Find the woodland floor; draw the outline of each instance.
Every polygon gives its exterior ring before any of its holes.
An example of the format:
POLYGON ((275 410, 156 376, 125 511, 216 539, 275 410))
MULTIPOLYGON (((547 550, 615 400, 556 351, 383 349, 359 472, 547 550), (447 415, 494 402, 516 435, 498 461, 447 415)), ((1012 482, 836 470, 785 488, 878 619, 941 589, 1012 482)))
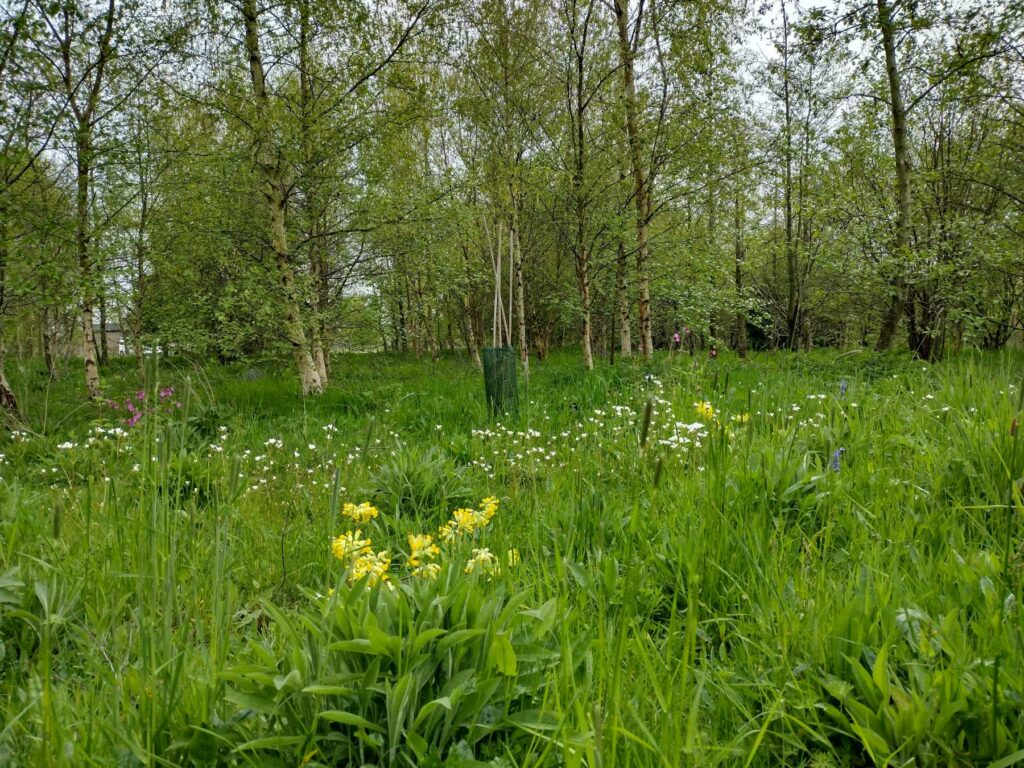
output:
POLYGON ((0 437, 0 765, 404 766, 1009 765, 1024 761, 1024 622, 1019 605, 1024 567, 1022 392, 1023 354, 960 355, 932 367, 903 356, 867 353, 758 354, 748 361, 660 354, 649 367, 630 360, 587 373, 569 353, 533 365, 519 418, 489 419, 480 372, 464 359, 415 360, 385 356, 341 356, 333 361, 333 382, 322 398, 302 400, 291 368, 271 362, 224 367, 160 360, 141 386, 130 360, 116 360, 104 371, 109 403, 86 404, 77 368, 52 383, 39 366, 9 366, 25 419, 0 437))

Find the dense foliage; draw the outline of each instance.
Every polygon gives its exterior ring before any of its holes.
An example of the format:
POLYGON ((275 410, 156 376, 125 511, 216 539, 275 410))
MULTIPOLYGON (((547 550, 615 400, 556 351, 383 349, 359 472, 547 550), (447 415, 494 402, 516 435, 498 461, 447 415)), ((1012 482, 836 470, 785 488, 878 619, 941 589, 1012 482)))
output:
POLYGON ((965 354, 931 367, 907 357, 817 353, 717 359, 657 355, 652 367, 623 365, 584 372, 573 357, 556 354, 533 370, 521 420, 489 421, 477 371, 468 361, 442 359, 430 370, 398 356, 351 356, 334 362, 346 371, 345 381, 310 401, 270 367, 151 367, 140 391, 129 363, 108 379, 112 400, 83 406, 75 381, 50 382, 42 363, 16 368, 11 381, 26 409, 26 425, 0 436, 0 762, 15 765, 414 765, 419 766, 1012 765, 1024 758, 1024 624, 1019 603, 1024 575, 1024 411, 1020 354, 965 354))
POLYGON ((754 6, 723 0, 671 3, 583 0, 435 0, 340 4, 327 0, 151 3, 147 0, 47 3, 31 0, 5 5, 0 43, 0 337, 19 357, 85 355, 88 394, 99 398, 110 341, 93 329, 118 324, 128 352, 160 348, 226 361, 291 352, 305 393, 317 394, 331 378, 330 351, 380 349, 430 354, 514 343, 523 364, 557 346, 577 345, 588 368, 597 356, 649 355, 687 328, 700 343, 760 348, 908 344, 924 360, 969 346, 997 349, 1020 337, 1024 319, 1021 247, 1021 17, 1016 4, 890 0, 803 9, 788 0, 754 6))

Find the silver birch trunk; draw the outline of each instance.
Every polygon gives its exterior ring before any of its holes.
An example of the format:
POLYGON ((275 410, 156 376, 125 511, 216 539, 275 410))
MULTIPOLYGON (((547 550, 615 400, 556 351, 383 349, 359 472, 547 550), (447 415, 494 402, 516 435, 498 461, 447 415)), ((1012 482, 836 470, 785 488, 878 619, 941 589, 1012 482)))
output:
POLYGON ((638 307, 641 341, 641 353, 645 360, 653 359, 653 345, 650 300, 650 286, 648 236, 648 226, 651 211, 648 184, 640 143, 638 110, 635 84, 634 59, 628 26, 628 0, 613 0, 619 41, 618 45, 623 78, 623 92, 626 115, 626 128, 634 186, 634 200, 636 211, 637 250, 636 255, 638 307))
POLYGON ((264 195, 270 217, 271 238, 278 280, 281 290, 284 335, 290 345, 299 375, 303 396, 322 394, 323 386, 307 342, 302 319, 292 260, 288 245, 285 207, 287 186, 284 173, 274 151, 269 100, 259 45, 259 32, 256 0, 244 0, 242 9, 245 31, 244 37, 254 98, 257 148, 255 162, 264 175, 264 195))

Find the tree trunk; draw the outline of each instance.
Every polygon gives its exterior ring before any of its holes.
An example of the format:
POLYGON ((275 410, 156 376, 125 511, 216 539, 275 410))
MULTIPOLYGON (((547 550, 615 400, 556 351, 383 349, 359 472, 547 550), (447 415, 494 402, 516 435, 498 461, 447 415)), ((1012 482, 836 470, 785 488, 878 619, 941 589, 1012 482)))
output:
POLYGON ((137 323, 133 323, 132 334, 132 343, 137 372, 140 381, 144 380, 145 372, 145 365, 141 326, 137 323))
MULTIPOLYGON (((14 393, 5 376, 5 367, 6 345, 3 320, 6 298, 6 279, 8 256, 7 227, 7 209, 1 196, 0 198, 0 410, 14 415, 18 414, 17 403, 14 393)), ((4 192, 0 190, 0 196, 4 192)))
MULTIPOLYGON (((897 275, 902 274, 910 255, 911 201, 910 166, 907 148, 907 116, 902 94, 901 76, 896 55, 896 32, 893 25, 888 0, 877 0, 878 22, 882 36, 890 98, 891 123, 896 174, 897 215, 896 220, 896 265, 897 275)), ((883 321, 875 350, 882 351, 890 348, 904 310, 906 290, 903 280, 898 276, 892 279, 890 303, 883 321)))
POLYGON ((245 40, 256 112, 256 163, 264 175, 264 196, 270 216, 271 237, 284 311, 283 332, 292 350, 299 375, 303 396, 323 393, 323 386, 306 340, 301 314, 301 308, 295 283, 292 259, 288 246, 285 209, 287 186, 279 160, 275 155, 272 132, 270 128, 271 115, 259 45, 256 0, 244 0, 242 11, 245 29, 245 40))
MULTIPOLYGON (((641 338, 641 353, 645 360, 652 360, 653 354, 647 233, 651 212, 648 186, 640 142, 638 123, 638 110, 635 85, 634 58, 629 31, 628 0, 613 0, 619 41, 618 46, 623 75, 623 92, 626 116, 626 127, 634 185, 634 201, 636 210, 637 243, 636 260, 637 272, 638 316, 641 338)), ((637 26, 642 21, 638 17, 637 26)))
POLYGON ((101 396, 96 340, 94 332, 94 281, 90 252, 89 211, 89 199, 91 168, 91 126, 88 121, 80 121, 76 139, 77 168, 76 201, 76 246, 80 278, 82 285, 82 303, 83 353, 86 385, 90 398, 97 399, 101 396))
POLYGON ((584 247, 582 256, 579 260, 578 273, 579 289, 583 315, 582 332, 581 341, 584 366, 589 370, 593 369, 592 337, 591 294, 589 272, 589 254, 584 247))
POLYGON ((91 398, 98 398, 101 394, 100 382, 93 325, 95 290, 90 251, 89 196, 93 154, 93 122, 103 89, 106 66, 113 55, 112 40, 116 15, 116 0, 108 0, 95 62, 82 73, 73 72, 73 37, 70 31, 58 38, 61 62, 58 68, 64 87, 66 103, 74 120, 74 153, 76 168, 76 253, 78 262, 81 297, 81 319, 83 330, 83 352, 86 386, 91 398))
POLYGON ((582 311, 581 346, 584 365, 589 371, 593 368, 590 262, 590 250, 586 241, 588 233, 588 196, 584 190, 587 159, 586 144, 586 116, 588 100, 585 91, 587 42, 591 12, 589 7, 585 12, 581 30, 577 27, 578 21, 574 7, 569 20, 569 30, 573 51, 574 70, 570 72, 567 84, 567 92, 574 94, 568 109, 573 129, 574 168, 571 182, 573 199, 575 204, 576 226, 574 252, 577 281, 582 311))
POLYGON ((106 299, 105 294, 101 292, 98 299, 99 307, 99 326, 100 330, 99 347, 99 356, 101 365, 106 366, 109 361, 109 348, 108 325, 106 299))
POLYGON ((146 244, 146 235, 148 223, 149 203, 149 194, 145 182, 145 176, 141 176, 144 187, 140 190, 140 215, 135 254, 135 272, 132 308, 129 320, 131 328, 131 340, 138 374, 140 382, 144 380, 145 368, 142 338, 144 311, 143 306, 146 287, 146 279, 145 268, 147 251, 146 244))
POLYGON ((469 248, 466 243, 462 243, 463 262, 466 275, 466 289, 463 296, 464 318, 466 333, 467 350, 477 368, 482 369, 482 363, 474 325, 474 319, 472 310, 469 256, 469 248))
POLYGON ((50 316, 50 312, 49 308, 44 306, 41 313, 42 336, 44 360, 46 365, 48 376, 50 380, 56 379, 56 363, 54 347, 55 345, 55 334, 54 323, 50 316))
POLYGON ((309 8, 309 0, 301 0, 299 4, 300 25, 299 42, 300 124, 304 171, 303 187, 308 219, 309 262, 313 280, 311 331, 312 353, 318 376, 323 387, 327 384, 329 375, 329 343, 325 317, 330 299, 327 258, 320 242, 320 219, 319 186, 315 174, 314 148, 316 144, 314 117, 312 113, 314 105, 314 87, 309 50, 311 31, 309 8))
POLYGON ((734 211, 735 287, 737 295, 737 299, 740 304, 736 314, 736 348, 740 359, 746 359, 748 351, 748 339, 746 314, 742 306, 743 296, 743 265, 745 257, 743 222, 740 194, 737 192, 735 199, 734 211))
POLYGON ((285 220, 284 187, 280 180, 268 179, 266 197, 271 215, 272 241, 285 314, 284 325, 285 336, 291 346, 299 375, 303 396, 322 394, 323 388, 316 366, 306 343, 292 265, 288 248, 285 220))
POLYGON ((519 242, 518 216, 514 203, 513 206, 512 225, 510 231, 510 249, 512 256, 514 279, 514 289, 517 320, 519 355, 524 375, 524 380, 528 382, 529 376, 529 350, 527 342, 525 296, 523 273, 523 257, 519 242))
POLYGON ((632 353, 630 321, 630 310, 626 282, 627 261, 625 246, 620 237, 617 246, 616 271, 616 300, 618 316, 619 332, 620 356, 624 358, 630 358, 632 353))
POLYGON ((789 83, 790 76, 789 61, 789 27, 786 0, 779 0, 783 24, 782 56, 783 100, 784 110, 783 139, 785 155, 784 160, 783 207, 785 243, 784 241, 787 283, 786 324, 787 347, 791 350, 799 349, 800 329, 799 263, 794 233, 793 192, 793 155, 792 138, 793 126, 791 97, 789 83))
POLYGON ((2 333, 2 329, 0 329, 0 411, 16 416, 19 414, 17 402, 14 392, 6 378, 5 371, 6 343, 2 333))

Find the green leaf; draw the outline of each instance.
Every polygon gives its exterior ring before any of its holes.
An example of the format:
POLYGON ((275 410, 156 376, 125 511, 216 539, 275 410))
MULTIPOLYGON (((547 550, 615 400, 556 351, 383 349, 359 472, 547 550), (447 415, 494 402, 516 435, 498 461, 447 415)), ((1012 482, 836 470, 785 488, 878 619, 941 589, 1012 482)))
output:
POLYGON ((325 696, 336 695, 340 696, 349 695, 354 693, 353 689, 344 686, 330 685, 325 685, 313 684, 302 689, 302 693, 321 696, 325 696))
POLYGON ((229 689, 225 695, 225 699, 245 709, 249 709, 262 714, 269 714, 273 712, 276 705, 273 699, 263 695, 229 689))
POLYGON ((494 667, 501 674, 507 676, 515 676, 517 671, 517 662, 516 655, 511 642, 506 635, 500 633, 495 635, 488 653, 488 664, 494 667))
POLYGON ((1024 761, 1024 748, 990 764, 989 768, 1007 768, 1020 762, 1024 761))
POLYGON ((438 628, 433 628, 424 631, 418 634, 413 642, 412 649, 413 653, 417 653, 426 645, 432 641, 445 634, 446 630, 438 628))
POLYGON ((378 732, 385 732, 384 728, 371 722, 360 716, 350 712, 335 710, 327 710, 318 714, 319 718, 327 721, 345 725, 351 725, 378 732))
POLYGON ((887 666, 888 650, 888 646, 883 646, 877 656, 872 671, 872 679, 880 692, 883 702, 888 702, 890 698, 890 686, 887 666))
POLYGON ((296 689, 301 685, 301 675, 297 669, 293 669, 286 675, 279 675, 274 677, 274 685, 277 690, 296 689))
POLYGON ((296 746, 300 745, 305 742, 306 737, 298 735, 296 736, 283 736, 263 737, 251 740, 236 747, 234 751, 276 750, 283 751, 296 746))
POLYGON ((420 709, 416 716, 413 726, 414 729, 418 728, 432 713, 442 708, 450 712, 452 709, 452 702, 450 697, 444 696, 425 703, 420 709))
POLYGON ((561 725, 560 720, 556 717, 554 713, 541 710, 524 710, 507 716, 506 721, 511 724, 529 731, 556 731, 561 725))
POLYGON ((462 630, 457 630, 448 634, 445 638, 438 643, 438 648, 443 651, 481 636, 487 631, 483 629, 464 629, 462 630))
POLYGON ((328 650, 333 651, 340 651, 360 653, 371 655, 381 655, 381 648, 372 646, 369 640, 365 638, 358 638, 351 640, 338 641, 328 645, 328 650))
POLYGON ((871 729, 855 723, 853 727, 854 732, 860 737, 862 742, 869 753, 873 761, 877 764, 887 757, 890 750, 889 746, 885 740, 877 733, 871 729))

